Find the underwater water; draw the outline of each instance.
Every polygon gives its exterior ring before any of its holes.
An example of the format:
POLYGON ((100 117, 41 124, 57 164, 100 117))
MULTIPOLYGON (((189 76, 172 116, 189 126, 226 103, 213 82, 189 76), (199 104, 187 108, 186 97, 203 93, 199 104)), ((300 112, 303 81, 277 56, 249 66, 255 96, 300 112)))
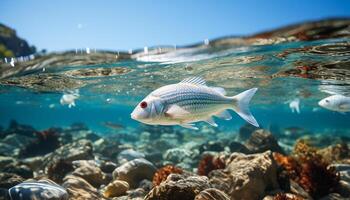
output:
MULTIPOLYGON (((319 106, 318 102, 322 99, 335 94, 350 96, 350 42, 348 25, 344 28, 324 27, 328 32, 322 32, 313 26, 303 35, 298 33, 287 36, 265 36, 239 39, 233 38, 234 42, 220 44, 222 40, 208 41, 202 44, 185 47, 165 47, 145 48, 129 55, 127 53, 79 50, 38 56, 33 60, 15 62, 13 67, 8 63, 2 62, 3 68, 1 72, 0 91, 0 156, 18 160, 29 166, 29 176, 24 176, 20 170, 14 171, 24 179, 45 176, 59 184, 66 183, 64 187, 69 188, 69 183, 62 178, 73 170, 68 163, 66 173, 58 176, 44 170, 50 165, 50 159, 59 148, 74 148, 74 143, 86 138, 93 147, 93 152, 76 160, 88 160, 111 161, 117 167, 135 158, 145 158, 157 168, 170 164, 195 174, 198 170, 198 165, 205 152, 219 152, 234 153, 238 143, 246 145, 250 153, 262 153, 263 150, 252 150, 250 145, 255 144, 254 148, 268 150, 272 146, 265 147, 264 139, 252 139, 252 132, 257 129, 249 125, 240 117, 231 110, 232 120, 227 121, 214 117, 219 127, 214 127, 204 122, 195 123, 199 130, 192 130, 177 126, 159 126, 145 125, 130 118, 130 114, 142 99, 154 90, 162 86, 179 82, 185 78, 197 76, 204 78, 209 86, 224 87, 230 97, 254 87, 259 88, 250 103, 250 110, 262 129, 269 132, 282 150, 277 150, 290 155, 297 140, 304 139, 317 148, 323 148, 344 142, 350 143, 350 113, 332 111, 319 106), (60 99, 67 94, 76 94, 75 105, 70 107, 60 99), (42 158, 46 161, 35 167, 28 159, 37 157, 42 158), (124 152, 132 148, 133 152, 124 152)), ((91 183, 98 190, 111 181, 104 180, 98 183, 91 183)), ((222 189, 232 200, 235 195, 228 190, 222 189)), ((318 198, 318 193, 304 188, 312 196, 318 198)), ((136 183, 127 181, 131 189, 137 188, 136 183)), ((143 197, 150 191, 146 189, 138 197, 143 197)), ((100 198, 98 191, 92 198, 100 198)), ((102 173, 111 174, 111 170, 107 170, 102 173)), ((146 174, 145 179, 153 180, 146 174)), ((76 194, 69 194, 77 198, 76 194)), ((106 198, 112 196, 104 194, 106 198)), ((129 195, 133 192, 122 194, 129 195)))

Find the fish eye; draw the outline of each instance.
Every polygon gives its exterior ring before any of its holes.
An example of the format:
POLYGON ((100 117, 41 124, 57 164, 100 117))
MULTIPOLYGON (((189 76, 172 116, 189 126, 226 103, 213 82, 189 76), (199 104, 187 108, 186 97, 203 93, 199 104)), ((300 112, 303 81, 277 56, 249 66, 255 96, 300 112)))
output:
POLYGON ((147 106, 147 102, 144 101, 140 103, 140 107, 142 108, 146 108, 147 106))
POLYGON ((326 103, 329 103, 329 100, 325 100, 326 103))

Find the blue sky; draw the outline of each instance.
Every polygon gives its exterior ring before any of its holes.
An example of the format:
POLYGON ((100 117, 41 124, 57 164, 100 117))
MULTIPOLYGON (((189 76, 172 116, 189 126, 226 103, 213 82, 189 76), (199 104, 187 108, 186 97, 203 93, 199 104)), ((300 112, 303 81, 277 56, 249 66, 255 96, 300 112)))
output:
POLYGON ((315 20, 330 17, 350 17, 350 0, 273 0, 267 1, 261 0, 230 0, 172 0, 128 0, 122 1, 114 0, 107 1, 99 0, 63 0, 59 1, 37 0, 1 0, 0 11, 0 22, 16 29, 18 34, 39 49, 46 49, 50 51, 60 51, 70 49, 90 47, 91 48, 117 50, 125 50, 166 44, 173 45, 184 45, 228 35, 241 35, 250 34, 308 20, 315 20))

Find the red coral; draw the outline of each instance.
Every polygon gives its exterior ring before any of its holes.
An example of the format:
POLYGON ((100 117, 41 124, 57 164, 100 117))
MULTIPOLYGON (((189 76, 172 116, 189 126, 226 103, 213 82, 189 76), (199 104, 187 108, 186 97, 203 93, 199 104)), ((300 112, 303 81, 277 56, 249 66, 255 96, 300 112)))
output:
POLYGON ((213 156, 208 154, 209 155, 204 155, 200 162, 199 161, 198 170, 198 175, 202 175, 206 176, 213 170, 219 169, 223 169, 225 168, 225 164, 224 160, 217 156, 213 156))
POLYGON ((313 197, 317 199, 318 198, 335 191, 339 184, 339 175, 334 168, 329 167, 329 163, 323 160, 322 156, 318 154, 316 149, 309 146, 303 141, 298 141, 294 149, 293 156, 284 156, 280 154, 274 154, 274 157, 277 163, 283 167, 288 173, 291 179, 298 183, 306 191, 313 197))
POLYGON ((153 185, 156 186, 160 184, 161 182, 165 181, 170 174, 182 174, 183 172, 183 170, 182 169, 171 165, 167 165, 157 170, 153 177, 153 185))

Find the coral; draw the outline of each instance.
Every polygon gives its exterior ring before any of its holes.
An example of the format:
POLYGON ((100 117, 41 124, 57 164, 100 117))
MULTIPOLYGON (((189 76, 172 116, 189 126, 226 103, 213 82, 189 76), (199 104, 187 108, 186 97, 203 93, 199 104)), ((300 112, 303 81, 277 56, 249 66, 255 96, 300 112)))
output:
POLYGON ((182 174, 183 172, 183 170, 182 169, 171 165, 167 165, 157 170, 153 177, 153 184, 154 186, 158 186, 161 182, 165 181, 170 174, 182 174))
POLYGON ((318 198, 335 191, 336 188, 338 187, 340 178, 334 167, 329 167, 329 163, 325 161, 321 155, 317 153, 317 149, 311 147, 301 140, 299 140, 295 146, 294 151, 292 156, 284 156, 280 154, 275 154, 274 157, 278 164, 282 166, 288 173, 291 179, 296 182, 306 191, 314 198, 318 198))
POLYGON ((224 169, 225 167, 225 161, 221 158, 219 156, 215 156, 208 154, 206 155, 204 155, 202 159, 200 161, 198 167, 198 175, 203 175, 207 176, 212 170, 220 169, 224 169))

